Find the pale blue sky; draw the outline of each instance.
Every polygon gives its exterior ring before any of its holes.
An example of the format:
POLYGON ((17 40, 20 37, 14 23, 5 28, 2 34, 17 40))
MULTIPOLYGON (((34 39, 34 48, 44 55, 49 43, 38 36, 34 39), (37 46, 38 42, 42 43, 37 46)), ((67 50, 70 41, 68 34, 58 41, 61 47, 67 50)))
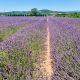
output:
POLYGON ((27 11, 31 9, 32 8, 44 9, 48 9, 52 10, 56 11, 54 10, 59 11, 57 10, 62 11, 70 11, 79 10, 80 12, 80 0, 0 0, 0 11, 27 11))

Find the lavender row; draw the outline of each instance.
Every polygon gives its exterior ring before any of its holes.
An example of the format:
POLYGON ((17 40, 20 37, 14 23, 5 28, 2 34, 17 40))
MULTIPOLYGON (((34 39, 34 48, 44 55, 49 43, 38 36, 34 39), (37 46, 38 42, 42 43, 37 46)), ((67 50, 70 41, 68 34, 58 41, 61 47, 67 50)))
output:
MULTIPOLYGON (((22 29, 18 31, 12 36, 5 40, 1 43, 0 44, 0 79, 8 79, 13 80, 13 79, 17 80, 15 79, 22 80, 31 80, 31 79, 33 80, 34 78, 35 74, 36 75, 35 71, 35 67, 36 61, 38 58, 39 54, 41 54, 43 44, 45 36, 46 29, 45 22, 46 22, 45 18, 40 19, 42 20, 37 21, 34 25, 26 27, 26 26, 22 29)), ((36 79, 37 77, 37 76, 35 77, 36 79)))
POLYGON ((61 23, 68 26, 69 27, 71 27, 78 30, 79 28, 80 30, 80 19, 78 18, 65 18, 61 17, 63 18, 59 17, 52 17, 54 18, 50 17, 53 19, 60 23, 61 23))
MULTIPOLYGON (((6 17, 4 18, 3 16, 2 19, 3 20, 3 17, 5 21, 6 19, 9 18, 9 21, 6 22, 9 22, 10 20, 11 19, 12 19, 11 22, 12 20, 13 25, 9 24, 10 26, 5 25, 7 24, 3 24, 7 27, 1 27, 0 30, 0 42, 1 42, 10 36, 11 36, 16 32, 26 26, 26 27, 34 24, 38 21, 41 21, 42 18, 38 19, 39 18, 33 17, 32 19, 29 17, 26 18, 22 17, 16 17, 15 16, 15 21, 16 19, 17 18, 17 21, 19 24, 16 24, 16 26, 14 21, 13 23, 14 17, 6 17), (19 22, 18 22, 20 18, 21 21, 23 20, 23 22, 19 22), (26 19, 26 20, 25 21, 25 19, 26 19)), ((1 21, 0 23, 2 23, 1 21)), ((4 21, 3 21, 3 22, 4 22, 4 21)))
MULTIPOLYGON (((27 25, 25 25, 25 27, 23 27, 23 29, 20 30, 15 33, 15 34, 13 34, 13 36, 10 37, 5 40, 2 43, 0 43, 0 50, 1 48, 6 48, 7 49, 7 47, 9 47, 9 45, 13 45, 18 42, 16 42, 20 40, 20 42, 22 42, 22 43, 25 42, 25 40, 27 40, 26 38, 30 37, 30 36, 28 36, 30 34, 30 35, 35 35, 35 32, 36 32, 36 28, 39 28, 39 26, 40 26, 45 23, 44 22, 45 20, 44 20, 44 17, 43 20, 36 21, 38 22, 30 26, 26 27, 27 25), (34 34, 31 33, 34 33, 34 34), (40 24, 41 24, 41 25, 40 24), (39 26, 38 26, 39 25, 39 26)), ((18 45, 18 47, 22 45, 18 45)), ((40 30, 40 29, 39 30, 40 30)), ((32 36, 31 37, 32 37, 32 36)), ((26 42, 27 42, 27 41, 26 42)), ((25 44, 25 43, 24 44, 25 44)))
POLYGON ((27 23, 31 23, 35 21, 38 21, 39 19, 40 18, 32 17, 0 17, 0 28, 11 27, 17 26, 18 25, 27 23))
POLYGON ((53 69, 54 73, 52 77, 53 77, 53 80, 79 80, 80 78, 80 30, 75 29, 73 28, 75 24, 75 28, 76 26, 78 24, 79 25, 80 25, 80 22, 79 24, 80 19, 78 19, 78 21, 77 22, 76 19, 71 19, 73 20, 66 18, 68 19, 63 18, 63 19, 54 18, 50 17, 49 20, 50 29, 51 39, 51 52, 53 60, 53 69), (72 23, 68 23, 71 22, 73 22, 73 24, 72 26, 72 23), (76 25, 76 23, 74 23, 76 21, 77 23, 76 25), (70 20, 68 21, 65 20, 70 20))

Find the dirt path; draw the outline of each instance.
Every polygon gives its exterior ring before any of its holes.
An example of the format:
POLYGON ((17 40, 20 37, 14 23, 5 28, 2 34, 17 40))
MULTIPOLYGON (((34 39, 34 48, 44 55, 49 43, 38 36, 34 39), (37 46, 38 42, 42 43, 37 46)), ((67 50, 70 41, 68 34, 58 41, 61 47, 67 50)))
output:
MULTIPOLYGON (((50 37, 49 28, 48 24, 47 24, 47 35, 45 43, 45 46, 46 49, 43 56, 42 54, 42 56, 44 59, 42 63, 41 64, 41 71, 44 77, 45 77, 44 80, 51 80, 51 76, 53 72, 52 67, 52 62, 51 64, 52 61, 50 51, 50 37)), ((48 23, 48 19, 47 17, 47 23, 48 23)))
POLYGON ((44 67, 46 68, 47 76, 48 76, 48 80, 51 80, 52 70, 52 66, 51 61, 52 61, 50 57, 51 57, 50 50, 50 38, 49 27, 47 27, 47 39, 46 43, 47 47, 46 45, 47 49, 45 57, 46 58, 44 67))
POLYGON ((43 54, 40 55, 38 59, 38 63, 39 63, 37 66, 37 74, 38 78, 35 80, 52 80, 51 77, 53 73, 52 64, 51 54, 50 41, 50 35, 48 22, 48 18, 47 17, 46 30, 47 32, 46 37, 44 45, 43 43, 44 47, 43 54))

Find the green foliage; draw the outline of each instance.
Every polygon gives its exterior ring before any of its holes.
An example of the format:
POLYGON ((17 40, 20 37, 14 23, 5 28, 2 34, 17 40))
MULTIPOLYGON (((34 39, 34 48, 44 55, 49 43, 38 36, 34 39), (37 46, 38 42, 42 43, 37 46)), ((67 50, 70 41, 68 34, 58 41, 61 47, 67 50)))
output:
POLYGON ((74 12, 76 13, 65 13, 57 14, 54 16, 65 17, 71 17, 76 18, 80 18, 80 13, 74 12))
POLYGON ((33 9, 30 10, 32 11, 18 11, 6 12, 0 13, 0 16, 54 16, 65 17, 69 17, 80 18, 80 12, 64 12, 56 11, 46 10, 48 9, 38 10, 37 8, 33 8, 33 9))
POLYGON ((10 36, 17 31, 17 30, 21 27, 17 26, 15 27, 14 27, 3 29, 0 30, 0 42, 1 42, 6 38, 10 36))
POLYGON ((0 53, 0 67, 3 67, 1 68, 5 67, 5 65, 9 63, 7 52, 4 50, 3 49, 0 53))
POLYGON ((37 8, 33 8, 32 10, 31 8, 31 15, 33 16, 37 16, 38 12, 37 8))
POLYGON ((20 11, 13 11, 11 12, 6 12, 0 13, 1 16, 27 16, 27 12, 23 11, 22 12, 20 11))
POLYGON ((47 13, 44 13, 40 11, 36 8, 32 8, 34 9, 31 9, 31 11, 18 11, 6 12, 0 13, 0 16, 46 16, 47 13))
POLYGON ((46 14, 41 12, 36 8, 33 8, 33 10, 32 8, 29 16, 46 16, 46 14))
POLYGON ((26 49, 20 49, 20 50, 16 48, 11 48, 13 49, 9 50, 9 52, 8 52, 4 50, 0 51, 0 70, 1 68, 0 74, 1 72, 3 76, 0 75, 2 78, 3 79, 7 78, 9 80, 14 80, 12 79, 19 80, 27 80, 25 78, 27 77, 26 72, 26 71, 29 67, 28 63, 29 65, 27 58, 26 49))

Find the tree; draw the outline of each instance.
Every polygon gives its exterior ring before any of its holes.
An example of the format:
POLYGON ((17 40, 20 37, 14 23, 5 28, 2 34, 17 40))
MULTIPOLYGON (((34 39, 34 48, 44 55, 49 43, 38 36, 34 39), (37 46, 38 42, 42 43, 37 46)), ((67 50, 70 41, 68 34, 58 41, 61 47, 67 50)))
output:
POLYGON ((37 16, 38 12, 38 9, 37 8, 33 8, 32 10, 31 8, 31 15, 33 16, 37 16))

